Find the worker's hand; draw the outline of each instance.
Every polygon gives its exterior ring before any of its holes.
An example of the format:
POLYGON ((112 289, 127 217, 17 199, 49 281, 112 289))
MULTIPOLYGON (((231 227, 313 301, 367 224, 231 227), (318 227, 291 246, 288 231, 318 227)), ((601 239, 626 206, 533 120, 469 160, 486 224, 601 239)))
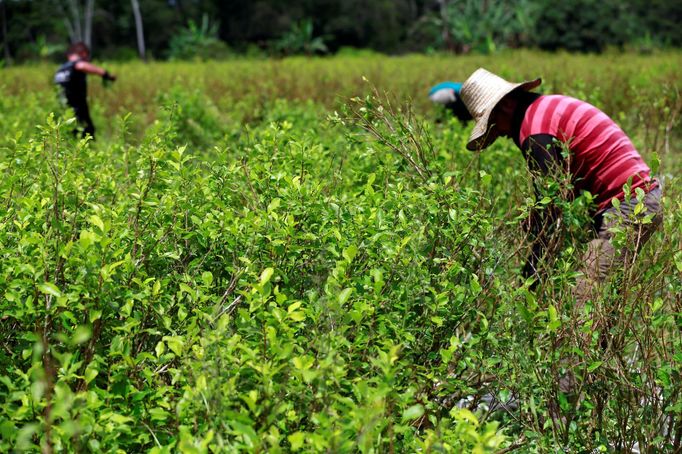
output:
POLYGON ((102 75, 103 80, 105 80, 111 82, 115 81, 116 80, 116 76, 112 74, 111 75, 108 71, 104 71, 106 72, 102 75))

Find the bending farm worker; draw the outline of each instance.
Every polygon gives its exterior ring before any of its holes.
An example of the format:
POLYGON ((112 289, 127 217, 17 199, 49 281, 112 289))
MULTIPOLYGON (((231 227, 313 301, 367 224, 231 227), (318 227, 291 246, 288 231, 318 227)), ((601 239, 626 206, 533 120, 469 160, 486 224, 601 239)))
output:
POLYGON ((472 117, 460 96, 460 92, 462 85, 461 83, 451 82, 442 82, 432 87, 429 92, 429 97, 433 102, 443 106, 454 116, 460 121, 464 123, 470 121, 472 117))
MULTIPOLYGON (((579 307, 592 297, 598 283, 603 281, 615 266, 623 263, 626 251, 617 251, 612 244, 612 234, 609 230, 619 216, 627 224, 632 224, 634 214, 641 220, 646 215, 653 216, 650 223, 637 223, 638 235, 636 249, 642 246, 661 221, 661 188, 658 181, 650 176, 650 170, 628 137, 606 114, 586 102, 563 95, 542 95, 529 92, 541 84, 540 79, 518 83, 511 83, 481 68, 475 71, 464 83, 461 90, 461 97, 474 118, 475 124, 467 145, 468 150, 483 150, 501 136, 510 137, 522 151, 534 176, 546 174, 557 168, 569 172, 574 192, 589 191, 593 196, 597 208, 592 212, 596 237, 588 245, 584 261, 584 273, 577 283, 576 296, 579 307), (632 195, 638 187, 645 193, 643 203, 646 210, 635 210, 638 201, 625 195, 622 188, 628 183, 632 195)), ((523 271, 525 277, 535 276, 546 246, 547 234, 555 220, 554 209, 537 211, 530 219, 530 230, 534 235, 532 251, 523 271)))
POLYGON ((83 129, 83 137, 88 134, 94 138, 95 134, 95 128, 90 115, 87 100, 87 83, 86 78, 87 74, 94 74, 102 77, 103 81, 113 81, 117 78, 104 69, 91 63, 89 48, 82 42, 78 42, 71 45, 67 51, 67 62, 61 65, 54 76, 54 83, 60 87, 62 101, 74 110, 77 121, 83 129))

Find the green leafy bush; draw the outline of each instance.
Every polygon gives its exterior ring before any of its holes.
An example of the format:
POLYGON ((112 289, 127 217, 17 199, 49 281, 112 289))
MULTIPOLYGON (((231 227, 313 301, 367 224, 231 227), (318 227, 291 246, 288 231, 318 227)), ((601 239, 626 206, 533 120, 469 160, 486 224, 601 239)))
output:
MULTIPOLYGON (((198 76, 203 69, 263 72, 276 62, 230 66, 172 65, 177 85, 150 108, 151 118, 123 113, 95 143, 72 138, 73 120, 52 114, 57 102, 48 94, 33 93, 0 97, 5 118, 0 129, 0 451, 253 452, 406 452, 584 451, 627 447, 663 451, 679 449, 680 412, 682 255, 679 251, 681 212, 674 91, 660 92, 654 103, 640 92, 629 115, 645 115, 632 137, 657 148, 662 158, 656 170, 665 184, 664 223, 633 263, 600 288, 600 296, 579 312, 573 294, 588 231, 584 226, 590 196, 566 200, 571 182, 557 176, 544 182, 539 200, 532 195, 525 164, 511 143, 500 140, 482 155, 464 150, 469 131, 453 119, 436 125, 406 102, 367 89, 330 112, 322 103, 267 99, 250 94, 237 99, 212 97, 212 81, 198 76), (559 207, 562 219, 554 234, 557 253, 543 264, 545 277, 534 291, 518 272, 529 247, 520 225, 531 210, 559 207), (580 400, 561 394, 557 383, 569 370, 582 387, 580 400), (567 418, 554 420, 549 409, 555 402, 567 418), (496 410, 494 401, 515 404, 512 411, 496 410), (190 89, 179 86, 185 75, 196 76, 190 89)), ((283 80, 282 68, 312 67, 306 87, 329 84, 314 61, 298 59, 277 67, 283 80)), ((620 224, 616 242, 630 244, 636 231, 620 224)), ((589 91, 596 104, 612 87, 589 91)), ((107 112, 109 92, 102 92, 99 116, 107 112)), ((138 89, 129 81, 121 98, 138 89)), ((338 71, 345 73, 349 60, 341 60, 338 71)))
POLYGON ((288 55, 303 54, 308 55, 328 53, 328 49, 324 41, 324 38, 320 36, 314 36, 313 29, 313 24, 312 20, 308 19, 293 24, 288 32, 287 32, 273 43, 273 48, 277 54, 288 55))
POLYGON ((540 7, 540 13, 536 20, 533 37, 534 43, 542 49, 549 50, 565 49, 570 51, 599 52, 603 50, 608 46, 621 46, 635 36, 637 28, 635 16, 624 2, 610 0, 581 0, 576 2, 567 3, 547 2, 540 7))
POLYGON ((229 49, 227 45, 218 38, 218 23, 210 23, 208 16, 204 14, 200 26, 190 19, 187 28, 182 29, 173 36, 169 43, 168 56, 170 60, 198 60, 203 61, 223 58, 229 55, 229 49))
POLYGON ((493 53, 498 49, 510 44, 518 45, 528 40, 528 33, 535 23, 538 7, 534 2, 525 0, 483 2, 471 0, 460 2, 448 2, 438 22, 445 31, 451 43, 441 43, 447 45, 456 45, 458 50, 466 52, 474 51, 485 54, 493 53))

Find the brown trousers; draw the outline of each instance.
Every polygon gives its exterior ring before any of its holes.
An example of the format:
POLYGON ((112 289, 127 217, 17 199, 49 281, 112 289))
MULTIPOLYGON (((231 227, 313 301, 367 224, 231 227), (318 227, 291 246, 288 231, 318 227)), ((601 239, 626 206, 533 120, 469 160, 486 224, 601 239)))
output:
POLYGON ((661 206, 660 204, 662 192, 660 185, 646 194, 643 202, 645 210, 633 217, 634 210, 639 201, 633 196, 630 202, 621 202, 620 211, 613 207, 603 212, 603 220, 597 231, 597 237, 589 242, 587 250, 583 257, 584 268, 582 277, 578 280, 576 288, 576 297, 577 307, 581 308, 585 302, 596 297, 600 285, 617 266, 622 265, 633 259, 634 255, 650 237, 660 224, 662 220, 661 206), (623 227, 633 227, 635 232, 631 246, 628 250, 616 250, 611 241, 613 235, 609 230, 620 222, 623 227), (635 221, 654 213, 653 222, 646 224, 640 224, 635 221))
MULTIPOLYGON (((638 251, 662 222, 661 199, 662 191, 659 185, 644 196, 643 204, 646 209, 634 216, 633 215, 638 202, 634 196, 629 202, 621 202, 619 210, 614 207, 607 209, 603 214, 603 220, 597 227, 597 237, 589 242, 587 250, 583 257, 583 276, 578 280, 575 291, 576 303, 574 307, 576 321, 579 326, 583 323, 579 320, 584 319, 583 308, 588 300, 596 301, 599 295, 601 285, 613 271, 629 262, 633 261, 638 251), (612 243, 613 234, 610 229, 618 224, 622 227, 632 227, 635 233, 626 247, 621 250, 617 250, 612 243), (636 221, 650 214, 654 215, 651 223, 641 224, 636 221)), ((574 403, 581 398, 576 393, 578 388, 573 369, 576 358, 563 358, 561 363, 566 372, 561 374, 558 383, 558 390, 566 395, 574 403)), ((567 421, 560 411, 558 402, 550 402, 549 406, 550 414, 555 423, 565 426, 567 421)), ((609 320, 601 320, 602 324, 610 325, 609 320)), ((585 344, 589 342, 589 335, 584 340, 585 344)))

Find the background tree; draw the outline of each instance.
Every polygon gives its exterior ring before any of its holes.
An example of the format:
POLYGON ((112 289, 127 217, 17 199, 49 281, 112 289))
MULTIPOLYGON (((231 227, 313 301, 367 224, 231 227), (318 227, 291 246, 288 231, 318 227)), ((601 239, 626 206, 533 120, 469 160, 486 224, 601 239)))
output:
POLYGON ((204 60, 217 59, 227 56, 229 50, 225 43, 218 38, 218 32, 219 24, 216 22, 210 23, 208 15, 204 15, 199 25, 192 20, 190 20, 187 27, 181 30, 172 37, 168 54, 169 58, 173 60, 192 59, 204 60))
MULTIPOLYGON (((599 51, 608 46, 630 44, 644 51, 658 47, 682 45, 682 2, 670 0, 578 0, 568 3, 550 0, 378 0, 371 2, 356 0, 252 0, 132 0, 128 2, 106 2, 91 0, 0 0, 0 14, 3 21, 3 53, 6 61, 10 56, 19 61, 61 57, 59 50, 70 41, 83 40, 95 48, 97 58, 118 59, 176 57, 177 43, 190 44, 188 23, 198 24, 194 32, 202 32, 202 16, 210 17, 212 35, 193 40, 205 49, 206 38, 218 40, 237 52, 262 52, 283 53, 282 42, 291 43, 305 36, 309 43, 320 38, 330 53, 344 47, 366 48, 387 53, 420 52, 428 49, 459 52, 491 52, 502 47, 530 46, 550 50, 599 51), (155 33, 145 35, 143 27, 155 33)), ((287 52, 312 53, 308 44, 287 52)))
POLYGON ((285 55, 297 54, 301 53, 306 55, 325 54, 328 50, 323 37, 314 35, 312 20, 306 19, 293 24, 289 32, 285 33, 282 37, 275 41, 273 46, 275 50, 285 55))
POLYGON ((633 6, 619 0, 576 0, 570 3, 551 0, 542 0, 534 32, 535 42, 541 49, 550 50, 564 49, 574 51, 598 52, 610 45, 620 46, 632 38, 635 29, 642 29, 637 26, 633 6))
POLYGON ((78 0, 59 0, 56 4, 61 11, 65 25, 69 33, 70 41, 75 42, 83 41, 88 47, 92 48, 92 22, 94 11, 94 0, 85 0, 85 3, 78 0))
POLYGON ((660 0, 635 0, 633 3, 633 13, 637 19, 638 25, 634 35, 635 39, 642 39, 648 35, 655 41, 660 44, 676 46, 682 46, 682 26, 682 2, 678 1, 660 0))
POLYGON ((146 61, 146 51, 144 37, 144 33, 142 17, 139 5, 138 0, 131 0, 131 5, 133 13, 135 19, 135 23, 137 42, 139 55, 142 60, 146 61))
POLYGON ((6 11, 5 0, 0 0, 0 13, 2 24, 2 34, 3 44, 4 60, 7 65, 11 64, 11 56, 9 48, 9 43, 7 35, 7 28, 6 11))

